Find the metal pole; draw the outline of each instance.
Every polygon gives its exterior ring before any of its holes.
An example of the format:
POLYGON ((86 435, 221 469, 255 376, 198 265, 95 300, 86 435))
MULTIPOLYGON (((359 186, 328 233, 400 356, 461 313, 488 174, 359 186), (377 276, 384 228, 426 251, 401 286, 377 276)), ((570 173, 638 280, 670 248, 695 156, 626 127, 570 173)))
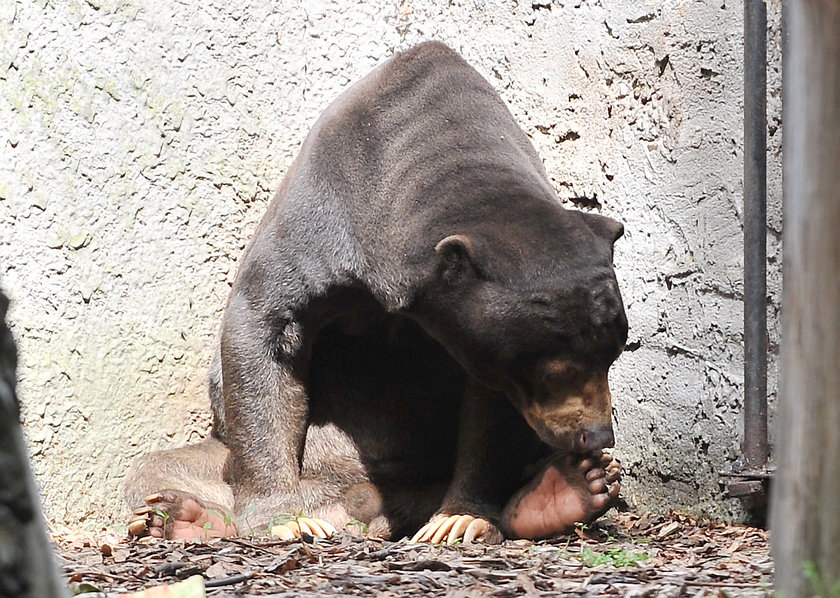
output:
POLYGON ((747 469, 762 469, 768 460, 767 391, 766 257, 766 35, 767 27, 765 0, 744 0, 744 290, 745 393, 744 402, 744 437, 743 448, 747 469))

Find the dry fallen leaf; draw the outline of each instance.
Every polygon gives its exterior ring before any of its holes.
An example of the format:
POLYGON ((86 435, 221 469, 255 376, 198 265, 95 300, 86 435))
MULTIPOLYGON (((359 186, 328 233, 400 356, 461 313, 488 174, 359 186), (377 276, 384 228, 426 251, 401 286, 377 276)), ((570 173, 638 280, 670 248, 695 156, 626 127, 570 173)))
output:
POLYGON ((672 521, 660 529, 657 535, 657 538, 661 539, 666 537, 672 534, 681 528, 681 524, 676 521, 672 521))
POLYGON ((227 574, 227 567, 225 563, 221 562, 217 562, 207 567, 204 573, 207 577, 212 578, 216 578, 225 577, 227 574))
POLYGON ((176 582, 213 566, 213 560, 224 563, 207 573, 220 575, 203 584, 219 585, 210 595, 249 597, 272 595, 350 595, 424 598, 446 594, 470 598, 482 595, 512 596, 538 593, 544 595, 573 595, 582 598, 610 595, 663 595, 661 589, 685 587, 686 595, 710 597, 709 588, 720 588, 731 595, 766 598, 772 585, 773 568, 766 531, 697 520, 673 515, 640 516, 630 513, 614 513, 591 526, 603 540, 581 540, 575 534, 547 541, 522 542, 508 541, 501 545, 463 545, 455 547, 416 546, 401 542, 374 542, 343 533, 311 544, 255 537, 225 539, 212 544, 189 544, 160 540, 149 543, 135 541, 113 543, 98 535, 88 548, 79 549, 61 535, 55 538, 66 575, 81 583, 87 582, 106 591, 108 598, 122 598, 147 586, 159 585, 132 598, 172 598, 176 582), (580 557, 584 544, 593 564, 587 566, 580 557), (110 544, 112 556, 103 556, 101 545, 110 544), (732 548, 739 542, 736 554, 723 553, 723 547, 732 548))

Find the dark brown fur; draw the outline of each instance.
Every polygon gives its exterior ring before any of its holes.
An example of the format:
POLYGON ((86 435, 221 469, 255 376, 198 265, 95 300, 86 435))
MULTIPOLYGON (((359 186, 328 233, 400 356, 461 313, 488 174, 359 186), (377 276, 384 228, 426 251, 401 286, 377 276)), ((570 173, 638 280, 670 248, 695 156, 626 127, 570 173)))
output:
POLYGON ((559 205, 536 153, 492 87, 454 52, 439 43, 426 43, 397 55, 339 96, 314 126, 244 255, 227 307, 210 381, 215 435, 199 450, 191 448, 145 456, 127 476, 127 502, 137 507, 144 494, 175 486, 232 509, 242 519, 263 524, 283 512, 303 511, 375 522, 394 535, 412 532, 437 511, 475 514, 497 522, 508 499, 527 482, 536 464, 555 451, 590 451, 612 444, 611 408, 605 373, 626 340, 627 324, 611 264, 612 246, 622 226, 606 217, 566 210, 559 205))

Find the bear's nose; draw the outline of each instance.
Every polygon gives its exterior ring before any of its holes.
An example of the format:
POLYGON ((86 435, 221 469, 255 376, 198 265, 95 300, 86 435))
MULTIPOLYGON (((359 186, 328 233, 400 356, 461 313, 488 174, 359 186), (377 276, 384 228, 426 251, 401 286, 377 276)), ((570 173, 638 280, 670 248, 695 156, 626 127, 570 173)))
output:
POLYGON ((615 442, 614 434, 611 426, 603 426, 599 427, 586 429, 580 432, 575 439, 575 451, 579 453, 588 453, 605 448, 613 447, 615 442))

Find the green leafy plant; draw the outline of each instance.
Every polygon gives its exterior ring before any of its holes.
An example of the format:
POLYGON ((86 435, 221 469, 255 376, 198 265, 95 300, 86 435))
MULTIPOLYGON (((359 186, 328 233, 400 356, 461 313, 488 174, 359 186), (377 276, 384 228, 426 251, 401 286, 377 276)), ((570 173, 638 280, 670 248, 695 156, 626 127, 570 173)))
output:
POLYGON ((650 555, 643 552, 635 552, 623 547, 610 548, 606 551, 598 551, 585 544, 577 551, 571 550, 571 539, 569 539, 564 547, 544 547, 532 546, 529 550, 532 555, 540 554, 547 555, 551 558, 574 559, 580 560, 584 566, 591 567, 602 565, 610 565, 616 567, 633 567, 650 558, 650 555))
POLYGON ((299 511, 295 513, 282 513, 278 516, 272 519, 269 526, 279 525, 283 525, 293 521, 297 522, 300 518, 304 517, 303 511, 299 511))
POLYGON ((639 563, 648 559, 649 555, 645 553, 636 552, 632 552, 624 548, 612 548, 605 552, 599 552, 594 550, 588 546, 584 545, 581 549, 580 553, 574 555, 587 567, 593 567, 603 565, 610 565, 616 567, 634 567, 639 565, 639 563))
POLYGON ((214 509, 208 509, 208 514, 222 519, 225 525, 231 525, 233 522, 233 517, 232 513, 228 512, 222 513, 214 509))
POLYGON ((367 535, 369 529, 369 525, 367 523, 359 521, 355 519, 351 519, 345 526, 345 529, 350 530, 355 529, 363 536, 367 535))
POLYGON ((171 516, 168 512, 163 510, 158 507, 152 508, 152 512, 156 515, 160 516, 164 521, 165 524, 171 520, 171 516))
POLYGON ((809 581, 814 598, 840 598, 840 581, 834 583, 832 587, 829 587, 829 581, 824 578, 815 562, 811 561, 806 561, 803 565, 803 571, 805 578, 809 581))
POLYGON ((252 505, 247 505, 243 513, 243 518, 245 522, 249 529, 249 536, 256 536, 254 529, 248 517, 253 514, 255 510, 255 506, 251 504, 252 505))
POLYGON ((100 588, 90 583, 87 582, 83 582, 71 587, 73 596, 90 593, 98 593, 103 591, 100 588))
POLYGON ((165 530, 169 528, 171 524, 172 520, 171 515, 167 512, 158 507, 153 507, 152 512, 163 519, 163 526, 165 530))

